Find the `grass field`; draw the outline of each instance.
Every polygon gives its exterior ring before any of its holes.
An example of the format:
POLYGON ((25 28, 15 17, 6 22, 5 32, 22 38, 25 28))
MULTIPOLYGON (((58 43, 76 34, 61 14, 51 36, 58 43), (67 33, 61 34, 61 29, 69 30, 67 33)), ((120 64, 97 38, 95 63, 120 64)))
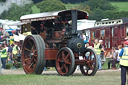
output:
POLYGON ((0 75, 0 85, 120 85, 120 73, 119 71, 116 71, 112 72, 99 72, 94 76, 92 77, 84 76, 79 73, 77 75, 77 73, 71 76, 60 76, 56 74, 54 75, 43 74, 41 75, 27 75, 23 74, 19 75, 0 75))
POLYGON ((128 2, 111 2, 112 5, 115 6, 119 7, 119 11, 128 11, 128 2))
MULTIPOLYGON (((47 69, 49 70, 45 71, 42 75, 28 75, 24 74, 23 69, 19 69, 17 70, 10 70, 5 73, 4 71, 3 74, 5 75, 0 75, 0 85, 120 85, 120 70, 106 70, 98 71, 95 76, 90 77, 88 76, 83 76, 80 72, 80 71, 75 72, 72 76, 60 76, 56 73, 55 69, 51 70, 47 69), (13 73, 15 72, 16 74, 13 73), (18 75, 17 73, 18 71, 18 75)), ((110 60, 106 60, 105 64, 103 65, 103 69, 107 69, 107 62, 110 60)))

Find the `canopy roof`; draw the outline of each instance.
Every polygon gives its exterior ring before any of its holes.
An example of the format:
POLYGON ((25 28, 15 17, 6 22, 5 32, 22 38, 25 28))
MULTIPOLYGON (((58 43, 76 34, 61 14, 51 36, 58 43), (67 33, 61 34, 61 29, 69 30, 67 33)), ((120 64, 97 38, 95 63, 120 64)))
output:
POLYGON ((27 22, 18 22, 16 23, 11 24, 8 26, 20 26, 24 24, 27 24, 27 22))
MULTIPOLYGON (((64 10, 60 11, 56 11, 50 12, 46 12, 34 14, 30 14, 21 16, 20 20, 22 21, 20 22, 25 22, 38 21, 45 20, 56 19, 57 17, 68 18, 68 20, 71 20, 71 11, 73 10, 64 10)), ((79 12, 77 13, 78 15, 78 20, 81 19, 87 19, 88 15, 89 16, 87 12, 82 11, 78 10, 75 10, 79 12)))

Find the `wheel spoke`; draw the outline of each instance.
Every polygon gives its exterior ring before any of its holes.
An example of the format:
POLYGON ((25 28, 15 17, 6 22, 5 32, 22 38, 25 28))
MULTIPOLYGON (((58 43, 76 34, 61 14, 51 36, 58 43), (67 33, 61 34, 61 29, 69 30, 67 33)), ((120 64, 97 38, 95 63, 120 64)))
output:
POLYGON ((30 52, 32 51, 30 50, 29 49, 25 47, 24 49, 30 52))
POLYGON ((59 57, 58 60, 59 62, 63 62, 62 61, 59 57))
POLYGON ((36 46, 33 46, 33 53, 35 53, 37 51, 36 46))
POLYGON ((35 62, 31 63, 29 67, 28 68, 29 70, 31 66, 32 68, 32 66, 34 63, 35 62))
POLYGON ((33 66, 33 69, 35 69, 36 65, 35 63, 33 66))
POLYGON ((91 66, 89 67, 93 70, 95 69, 91 66))
POLYGON ((62 52, 62 57, 64 60, 65 55, 63 51, 62 52))
POLYGON ((65 56, 64 60, 67 60, 68 56, 70 56, 69 52, 66 57, 65 56))
POLYGON ((23 61, 26 61, 31 60, 31 58, 28 58, 23 61))
POLYGON ((71 62, 66 60, 65 63, 67 64, 71 64, 71 62))
POLYGON ((32 56, 36 56, 38 55, 34 55, 32 56))
POLYGON ((70 59, 66 59, 69 57, 67 56, 70 56, 69 52, 66 57, 64 59, 66 64, 71 64, 70 59))
POLYGON ((92 63, 96 61, 95 60, 91 60, 88 62, 92 63))
POLYGON ((30 65, 32 63, 29 61, 25 61, 25 64, 30 65))
POLYGON ((38 50, 34 50, 33 53, 34 53, 38 50))
POLYGON ((62 64, 60 68, 62 70, 64 68, 64 64, 62 64))
POLYGON ((68 71, 68 66, 67 68, 66 64, 64 64, 64 67, 66 71, 67 74, 68 71))
POLYGON ((29 41, 28 41, 31 46, 33 46, 31 42, 29 41))
POLYGON ((34 62, 37 63, 37 61, 34 57, 34 62))

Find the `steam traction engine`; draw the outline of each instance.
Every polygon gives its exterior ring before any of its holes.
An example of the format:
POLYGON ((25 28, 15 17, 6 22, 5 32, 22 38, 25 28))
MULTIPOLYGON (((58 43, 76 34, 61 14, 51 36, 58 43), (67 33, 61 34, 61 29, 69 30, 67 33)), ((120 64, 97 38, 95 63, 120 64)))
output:
POLYGON ((66 76, 72 75, 73 74, 75 70, 77 65, 81 66, 80 67, 80 69, 83 75, 90 76, 94 76, 97 70, 98 66, 98 61, 97 56, 94 50, 90 48, 85 48, 85 44, 83 40, 77 37, 78 32, 77 31, 77 20, 83 19, 87 19, 88 18, 88 14, 89 13, 78 10, 63 10, 65 11, 47 12, 36 14, 25 15, 20 18, 22 23, 25 23, 25 26, 22 26, 22 30, 21 28, 22 33, 31 31, 32 30, 30 27, 30 26, 34 26, 37 31, 40 32, 40 29, 38 24, 43 21, 43 25, 47 28, 45 35, 41 35, 40 33, 29 35, 28 34, 24 40, 22 48, 22 63, 24 70, 27 74, 41 74, 43 71, 44 67, 55 67, 57 72, 61 75, 66 76), (35 25, 31 25, 34 23, 35 23, 35 25))

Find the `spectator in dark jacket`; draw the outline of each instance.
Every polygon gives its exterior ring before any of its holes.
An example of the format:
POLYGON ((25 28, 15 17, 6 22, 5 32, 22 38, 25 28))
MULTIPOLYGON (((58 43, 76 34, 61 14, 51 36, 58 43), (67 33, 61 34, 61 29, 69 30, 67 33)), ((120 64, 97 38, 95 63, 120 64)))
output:
POLYGON ((12 54, 13 46, 15 45, 12 44, 8 49, 9 56, 8 59, 9 62, 12 62, 13 58, 12 60, 12 54))

